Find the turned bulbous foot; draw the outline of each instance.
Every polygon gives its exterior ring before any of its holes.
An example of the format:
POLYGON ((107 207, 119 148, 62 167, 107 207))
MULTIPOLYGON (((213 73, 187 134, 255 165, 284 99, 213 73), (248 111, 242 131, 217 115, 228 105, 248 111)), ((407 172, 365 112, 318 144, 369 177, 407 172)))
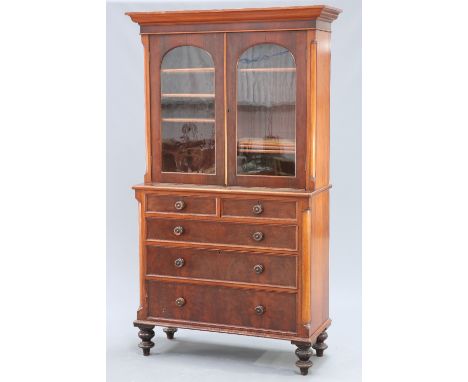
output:
POLYGON ((174 339, 174 333, 177 332, 177 328, 169 327, 165 328, 163 330, 167 337, 167 339, 171 340, 174 339))
POLYGON ((308 369, 314 364, 310 360, 311 355, 312 357, 311 343, 299 342, 293 341, 292 343, 297 346, 295 353, 299 359, 296 363, 296 365, 300 370, 301 375, 308 375, 308 369))
POLYGON ((143 341, 138 345, 143 351, 143 356, 147 356, 150 354, 150 350, 155 344, 150 340, 154 337, 155 333, 153 329, 155 327, 153 326, 148 325, 142 326, 144 325, 140 325, 137 327, 141 330, 138 333, 139 338, 143 341))
POLYGON ((317 358, 318 357, 322 357, 324 352, 328 347, 327 345, 324 341, 328 338, 328 335, 325 328, 325 330, 317 337, 316 342, 313 346, 313 349, 315 349, 317 358))

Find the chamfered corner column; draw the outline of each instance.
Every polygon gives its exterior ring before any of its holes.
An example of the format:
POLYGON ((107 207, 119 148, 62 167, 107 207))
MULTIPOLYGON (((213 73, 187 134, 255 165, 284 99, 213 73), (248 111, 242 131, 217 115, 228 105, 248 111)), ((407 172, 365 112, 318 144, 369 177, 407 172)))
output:
POLYGON ((328 347, 327 343, 326 345, 324 341, 328 338, 328 334, 325 329, 321 334, 317 337, 316 342, 312 347, 316 352, 316 356, 318 357, 322 357, 324 352, 328 347))
POLYGON ((311 343, 309 342, 305 342, 291 341, 291 343, 297 346, 295 353, 299 359, 296 363, 296 366, 300 369, 300 373, 304 376, 308 374, 308 370, 313 364, 310 358, 312 356, 311 343))
POLYGON ((150 353, 150 349, 156 345, 151 340, 155 335, 154 329, 154 325, 153 325, 134 323, 134 326, 139 328, 138 337, 142 340, 138 346, 143 350, 143 355, 147 357, 150 353))
POLYGON ((163 330, 167 337, 167 339, 171 340, 174 339, 174 335, 176 331, 177 333, 177 328, 171 327, 166 327, 168 328, 164 328, 163 330))

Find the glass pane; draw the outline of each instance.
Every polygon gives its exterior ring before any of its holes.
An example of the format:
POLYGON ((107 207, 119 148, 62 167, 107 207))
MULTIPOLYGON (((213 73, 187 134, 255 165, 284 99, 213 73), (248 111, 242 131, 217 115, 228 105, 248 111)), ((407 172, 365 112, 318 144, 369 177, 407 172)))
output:
POLYGON ((172 49, 164 57, 161 67, 161 106, 162 172, 175 172, 215 174, 215 108, 214 65, 210 54, 203 49, 191 46, 183 46, 172 49))
POLYGON ((239 59, 237 69, 237 174, 246 175, 295 176, 295 114, 296 92, 296 70, 293 56, 288 49, 274 44, 258 44, 245 51, 239 59))

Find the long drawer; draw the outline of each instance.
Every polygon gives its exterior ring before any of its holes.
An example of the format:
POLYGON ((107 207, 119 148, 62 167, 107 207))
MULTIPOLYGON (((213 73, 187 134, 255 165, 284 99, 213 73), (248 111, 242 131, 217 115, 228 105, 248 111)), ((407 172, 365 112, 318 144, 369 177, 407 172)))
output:
POLYGON ((223 287, 198 285, 155 281, 147 281, 147 287, 150 318, 170 319, 217 324, 240 327, 248 327, 271 330, 291 332, 296 332, 296 293, 286 293, 246 290, 223 287))
POLYGON ((146 246, 147 258, 147 275, 186 277, 215 280, 250 283, 281 286, 296 287, 296 255, 290 255, 285 256, 268 254, 258 254, 212 250, 170 248, 154 246, 146 246))
POLYGON ((147 240, 160 240, 182 242, 203 243, 257 247, 296 250, 297 248, 297 226, 293 225, 269 225, 257 224, 237 223, 214 221, 198 221, 186 219, 170 219, 147 217, 147 240))

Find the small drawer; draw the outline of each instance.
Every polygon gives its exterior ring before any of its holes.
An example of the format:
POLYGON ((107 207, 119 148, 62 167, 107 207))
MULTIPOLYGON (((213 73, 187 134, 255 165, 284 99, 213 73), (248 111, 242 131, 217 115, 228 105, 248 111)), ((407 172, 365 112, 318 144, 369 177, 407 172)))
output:
POLYGON ((170 219, 147 217, 147 240, 158 240, 182 242, 217 244, 239 246, 259 247, 263 248, 297 250, 297 226, 293 225, 269 225, 225 222, 205 221, 198 221, 186 219, 170 219))
POLYGON ((170 195, 148 194, 146 201, 146 211, 149 212, 175 213, 201 215, 216 215, 216 199, 213 197, 186 196, 170 195))
POLYGON ((246 327, 296 333, 296 293, 290 293, 257 291, 224 287, 153 281, 147 281, 147 288, 149 308, 149 315, 151 319, 170 319, 217 324, 239 327, 246 327))
POLYGON ((174 276, 214 280, 240 282, 292 287, 296 287, 296 255, 286 256, 267 254, 257 254, 212 250, 185 249, 151 246, 147 246, 147 275, 174 276))
POLYGON ((250 217, 265 218, 288 219, 296 219, 296 201, 269 200, 249 199, 222 199, 222 216, 231 217, 250 217))

